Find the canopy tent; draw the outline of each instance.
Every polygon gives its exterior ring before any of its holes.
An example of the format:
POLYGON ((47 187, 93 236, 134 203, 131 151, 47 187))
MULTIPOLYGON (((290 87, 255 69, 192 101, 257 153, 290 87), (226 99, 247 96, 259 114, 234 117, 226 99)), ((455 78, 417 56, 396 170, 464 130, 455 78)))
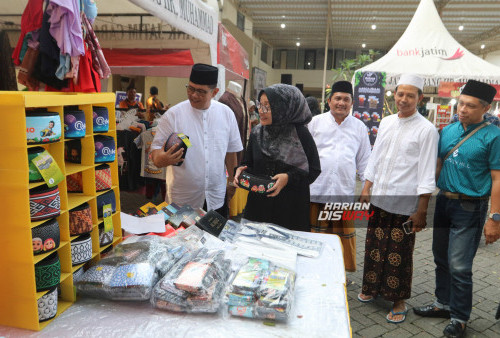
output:
POLYGON ((443 24, 435 6, 433 0, 421 0, 419 5, 409 25, 401 37, 387 54, 380 59, 356 71, 357 72, 386 72, 386 89, 393 89, 402 73, 414 73, 423 77, 425 81, 425 86, 438 87, 440 82, 466 82, 469 78, 493 84, 500 84, 500 68, 483 60, 470 52, 458 43, 449 33, 443 24))

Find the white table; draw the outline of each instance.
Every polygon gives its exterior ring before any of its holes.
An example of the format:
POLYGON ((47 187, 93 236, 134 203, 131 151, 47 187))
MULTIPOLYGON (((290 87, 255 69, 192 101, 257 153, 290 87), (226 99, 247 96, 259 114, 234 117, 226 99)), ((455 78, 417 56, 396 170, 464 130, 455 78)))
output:
POLYGON ((324 250, 318 259, 299 257, 297 261, 297 278, 295 292, 295 300, 288 323, 276 323, 276 326, 267 326, 260 320, 232 317, 225 313, 221 315, 179 314, 154 309, 148 302, 116 302, 86 298, 81 298, 72 306, 58 317, 41 332, 36 332, 8 327, 0 326, 0 336, 13 337, 91 337, 212 337, 350 337, 351 333, 345 286, 345 276, 341 244, 339 236, 311 233, 302 233, 302 235, 325 242, 324 250))

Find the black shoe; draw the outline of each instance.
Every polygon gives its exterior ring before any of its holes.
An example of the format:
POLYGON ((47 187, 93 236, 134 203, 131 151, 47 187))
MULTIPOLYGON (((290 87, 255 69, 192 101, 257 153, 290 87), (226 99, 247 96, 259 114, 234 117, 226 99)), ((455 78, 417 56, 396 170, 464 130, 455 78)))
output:
POLYGON ((467 325, 462 325, 459 321, 453 320, 445 327, 443 333, 446 337, 453 338, 460 338, 465 336, 466 326, 467 325))
POLYGON ((419 307, 414 307, 413 309, 415 314, 425 317, 449 318, 450 318, 450 313, 448 310, 436 308, 433 303, 430 305, 419 307))

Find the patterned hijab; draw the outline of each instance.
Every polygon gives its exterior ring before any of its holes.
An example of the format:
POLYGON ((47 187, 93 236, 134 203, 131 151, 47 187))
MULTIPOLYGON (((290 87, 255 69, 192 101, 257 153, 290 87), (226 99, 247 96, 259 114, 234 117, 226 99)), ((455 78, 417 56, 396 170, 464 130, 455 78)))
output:
POLYGON ((254 132, 263 154, 271 158, 282 162, 297 168, 307 173, 309 172, 308 160, 301 143, 296 130, 296 125, 304 125, 311 121, 312 115, 305 99, 303 95, 298 88, 290 85, 280 84, 276 84, 262 90, 259 94, 258 99, 264 94, 266 94, 271 108, 272 118, 272 124, 265 126, 259 125, 254 128, 254 132))

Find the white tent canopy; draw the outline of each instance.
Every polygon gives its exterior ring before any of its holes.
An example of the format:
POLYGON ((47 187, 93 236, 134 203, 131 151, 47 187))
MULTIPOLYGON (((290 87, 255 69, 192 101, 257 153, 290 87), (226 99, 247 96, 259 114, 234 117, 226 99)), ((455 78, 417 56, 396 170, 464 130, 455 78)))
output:
POLYGON ((409 25, 401 37, 388 53, 377 61, 357 70, 358 71, 386 72, 387 89, 393 89, 402 73, 415 73, 425 78, 425 86, 438 87, 441 81, 452 82, 466 82, 469 78, 493 84, 500 84, 500 67, 491 64, 468 51, 453 38, 444 26, 432 0, 421 0, 419 5, 409 25))

